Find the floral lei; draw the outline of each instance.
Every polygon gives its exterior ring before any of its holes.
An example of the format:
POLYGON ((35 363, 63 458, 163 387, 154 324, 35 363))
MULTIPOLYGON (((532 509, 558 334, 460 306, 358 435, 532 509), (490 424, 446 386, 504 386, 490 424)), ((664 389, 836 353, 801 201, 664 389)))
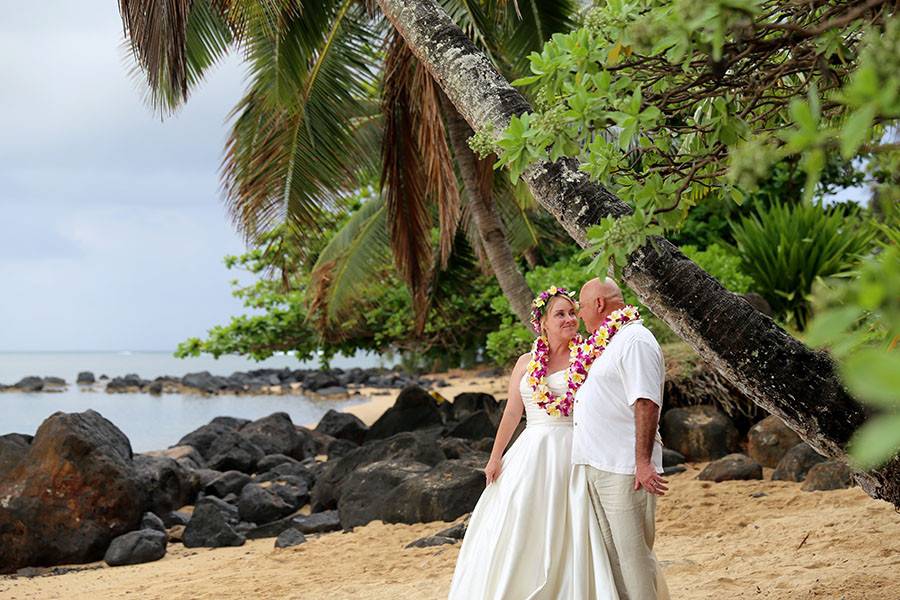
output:
POLYGON ((577 334, 569 344, 570 359, 566 374, 567 389, 564 397, 557 396, 550 391, 545 379, 548 374, 549 352, 549 344, 547 338, 542 335, 535 340, 532 349, 532 359, 529 363, 526 371, 528 384, 532 388, 535 402, 551 416, 569 416, 572 412, 575 394, 585 380, 590 366, 604 351, 616 333, 626 324, 640 318, 638 309, 632 305, 628 305, 611 313, 591 336, 586 339, 577 334))

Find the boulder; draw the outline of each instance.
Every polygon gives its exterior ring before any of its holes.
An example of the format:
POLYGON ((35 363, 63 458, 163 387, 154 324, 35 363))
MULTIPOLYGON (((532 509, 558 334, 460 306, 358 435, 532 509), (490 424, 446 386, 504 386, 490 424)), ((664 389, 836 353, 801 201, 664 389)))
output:
MULTIPOLYGON (((473 510, 486 485, 483 470, 461 460, 448 460, 439 464, 423 475, 404 481, 390 492, 385 500, 387 511, 382 520, 386 522, 411 524, 415 523, 437 521, 452 521, 473 510)), ((483 464, 480 456, 473 463, 483 464)))
POLYGON ((251 483, 244 487, 239 497, 238 506, 240 516, 242 520, 259 524, 264 524, 278 519, 296 510, 270 488, 266 488, 259 484, 251 483))
POLYGON ((359 445, 349 440, 341 439, 335 439, 329 443, 325 450, 325 453, 330 461, 331 460, 345 456, 354 450, 359 447, 359 445))
POLYGON ((320 388, 314 392, 316 394, 320 396, 333 397, 340 397, 349 395, 349 391, 346 387, 340 386, 327 386, 329 387, 320 388))
POLYGON ((465 440, 453 437, 446 437, 439 440, 439 446, 448 460, 449 459, 457 459, 473 451, 471 447, 467 444, 465 440))
POLYGON ((140 391, 144 387, 152 382, 143 379, 135 374, 128 374, 123 377, 116 377, 109 381, 106 387, 106 391, 110 393, 124 393, 140 391))
POLYGON ((441 531, 434 535, 441 537, 446 537, 457 540, 461 540, 464 539, 468 524, 468 516, 465 520, 441 531))
POLYGON ((17 466, 23 457, 28 453, 30 446, 30 442, 26 442, 24 437, 20 434, 7 434, 0 437, 0 478, 17 466))
POLYGON ((739 434, 734 425, 724 413, 711 406, 691 406, 684 408, 676 408, 669 410, 663 414, 661 432, 665 446, 682 454, 690 462, 714 460, 739 450, 739 434))
POLYGON ((800 442, 790 449, 779 462, 772 475, 772 480, 779 480, 801 482, 805 479, 810 469, 817 464, 824 462, 826 458, 817 453, 811 446, 804 442, 800 442))
POLYGON ((667 448, 663 448, 662 453, 662 463, 663 467, 670 467, 682 464, 685 462, 685 457, 679 452, 667 448))
POLYGON ((317 371, 305 376, 303 380, 303 388, 314 392, 324 388, 341 386, 341 383, 335 375, 327 371, 317 371))
POLYGON ((223 498, 230 493, 239 494, 246 485, 252 481, 250 476, 235 470, 231 470, 223 473, 204 487, 204 493, 221 498, 223 498))
POLYGON ((460 420, 473 413, 480 411, 486 411, 493 418, 497 416, 501 404, 490 394, 477 392, 465 392, 455 396, 452 405, 455 419, 460 420))
POLYGON ((305 482, 308 489, 312 489, 316 481, 316 477, 310 468, 304 465, 296 463, 283 463, 271 469, 265 473, 256 476, 255 481, 259 483, 278 480, 287 477, 295 477, 305 482))
POLYGON ((151 451, 142 454, 149 456, 158 456, 167 457, 175 460, 186 468, 193 469, 205 468, 205 460, 199 451, 191 445, 179 445, 163 450, 151 451))
POLYGON ((256 470, 257 474, 266 472, 277 466, 286 463, 299 464, 299 461, 283 454, 272 454, 264 457, 257 465, 256 470))
POLYGON ((235 470, 247 473, 253 473, 258 462, 266 455, 261 449, 240 433, 233 430, 226 430, 218 436, 209 449, 210 455, 207 460, 208 468, 221 471, 235 470))
POLYGON ((90 385, 95 383, 96 381, 95 377, 93 373, 89 371, 83 371, 78 373, 76 379, 76 383, 82 385, 90 385))
POLYGON ((202 426, 182 437, 175 446, 191 446, 195 448, 206 461, 212 456, 211 449, 214 443, 226 432, 234 432, 239 428, 227 422, 216 418, 208 424, 202 426))
POLYGON ((275 545, 276 548, 284 548, 299 545, 306 542, 306 539, 303 533, 293 528, 289 528, 279 534, 276 540, 275 545))
POLYGON ((181 380, 182 385, 210 394, 214 394, 228 387, 229 383, 226 378, 212 375, 206 371, 195 373, 190 373, 184 376, 181 380))
POLYGON ((417 386, 408 386, 401 391, 394 405, 387 410, 370 428, 366 434, 366 441, 388 438, 400 432, 412 431, 435 425, 441 425, 443 420, 436 401, 423 389, 417 386))
POLYGON ((25 566, 89 562, 101 559, 113 539, 137 527, 144 511, 142 484, 134 467, 130 443, 122 432, 97 412, 91 410, 81 413, 67 414, 59 412, 46 419, 39 428, 26 454, 15 468, 0 476, 0 497, 3 509, 0 513, 0 572, 11 572, 25 566))
POLYGON ((40 377, 32 376, 28 376, 23 378, 12 386, 24 392, 38 392, 43 390, 44 386, 44 380, 40 377))
POLYGON ((825 491, 850 488, 852 484, 851 470, 847 464, 842 461, 836 460, 827 460, 811 467, 801 487, 802 491, 825 491))
POLYGON ((67 386, 66 382, 63 378, 57 377, 49 376, 43 378, 45 390, 48 387, 58 388, 67 386))
POLYGON ((776 467, 780 461, 789 450, 801 442, 801 438, 778 417, 774 415, 770 415, 754 425, 748 432, 748 455, 765 467, 776 467))
POLYGON ((311 493, 311 502, 314 512, 337 508, 337 501, 341 494, 341 487, 345 479, 354 471, 361 466, 388 459, 413 461, 432 466, 445 459, 440 447, 425 436, 407 432, 385 439, 367 443, 337 460, 325 462, 322 472, 316 481, 311 493))
POLYGON ((209 502, 201 502, 195 509, 190 520, 183 533, 183 544, 187 547, 215 547, 240 546, 244 544, 245 540, 244 536, 236 532, 232 524, 226 518, 225 513, 214 504, 209 502))
POLYGON ((320 512, 305 516, 293 517, 293 527, 306 534, 324 533, 339 530, 341 526, 338 510, 320 512))
POLYGON ((277 412, 247 424, 240 430, 240 434, 253 444, 260 448, 265 455, 280 454, 290 456, 297 459, 301 459, 307 456, 306 450, 303 446, 303 440, 297 431, 289 415, 284 412, 277 412))
POLYGON ((227 416, 220 416, 213 418, 210 422, 210 424, 216 426, 223 426, 231 429, 238 430, 251 423, 250 419, 227 416))
POLYGON ((369 428, 357 417, 354 415, 337 411, 332 409, 327 412, 319 422, 315 429, 317 431, 338 439, 348 440, 358 445, 363 443, 367 432, 369 428))
POLYGON ((186 529, 185 525, 176 525, 166 530, 167 536, 170 543, 183 543, 183 538, 185 529, 186 529))
POLYGON ((161 395, 164 389, 163 382, 159 381, 155 381, 150 384, 147 388, 148 393, 152 395, 161 395))
POLYGON ((127 533, 114 539, 105 553, 104 560, 109 566, 117 566, 139 564, 158 560, 165 556, 168 537, 165 531, 160 531, 153 529, 142 529, 127 533))
POLYGON ((257 527, 247 532, 246 539, 257 539, 275 537, 287 529, 293 528, 307 535, 341 530, 340 518, 337 511, 333 510, 304 516, 292 515, 257 527))
POLYGON ((226 499, 222 499, 212 496, 203 496, 198 499, 194 512, 201 506, 207 505, 211 506, 220 512, 227 523, 233 526, 237 525, 240 521, 239 511, 236 505, 227 501, 226 499))
POLYGON ((197 478, 198 484, 201 490, 221 475, 221 471, 211 469, 201 468, 193 471, 193 475, 197 478))
POLYGON ((200 478, 172 458, 161 456, 136 455, 133 462, 135 470, 140 479, 144 496, 143 510, 163 514, 181 507, 192 502, 200 488, 200 478))
POLYGON ((405 548, 425 548, 448 544, 455 544, 458 540, 452 538, 434 535, 433 536, 429 536, 418 539, 406 545, 405 548))
POLYGON ((166 526, 161 518, 152 512, 148 512, 143 515, 139 529, 152 529, 163 532, 166 532, 166 526))
POLYGON ((173 511, 162 515, 161 519, 166 529, 170 529, 177 526, 186 526, 192 516, 189 513, 180 511, 173 511))
POLYGON ((342 487, 342 492, 338 502, 338 511, 343 529, 348 529, 366 524, 374 520, 385 520, 391 509, 389 495, 395 488, 408 479, 422 477, 431 469, 428 465, 410 460, 392 460, 388 459, 362 466, 351 473, 342 487))
POLYGON ((718 482, 732 480, 761 480, 763 476, 762 466, 751 458, 743 454, 735 453, 725 456, 708 464, 698 476, 698 479, 702 480, 718 482))
POLYGON ((448 435, 454 437, 475 440, 494 437, 497 427, 487 412, 483 410, 479 410, 469 414, 458 424, 449 431, 448 435))
POLYGON ((290 506, 292 511, 306 505, 309 501, 309 489, 305 481, 297 477, 291 476, 285 476, 275 480, 261 484, 269 489, 277 495, 286 503, 290 506))

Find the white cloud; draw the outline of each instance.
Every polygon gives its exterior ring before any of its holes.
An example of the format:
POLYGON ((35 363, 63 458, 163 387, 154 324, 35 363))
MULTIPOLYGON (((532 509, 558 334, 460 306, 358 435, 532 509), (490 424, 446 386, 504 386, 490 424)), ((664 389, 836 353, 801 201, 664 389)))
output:
POLYGON ((242 93, 242 67, 234 57, 224 62, 178 114, 163 121, 148 109, 130 72, 130 60, 121 45, 122 31, 115 1, 18 3, 0 0, 0 74, 4 81, 0 95, 0 350, 101 349, 169 349, 189 335, 197 335, 241 310, 238 302, 230 296, 229 280, 235 276, 222 265, 222 255, 241 252, 241 239, 232 229, 219 195, 218 167, 227 130, 225 118, 242 93))

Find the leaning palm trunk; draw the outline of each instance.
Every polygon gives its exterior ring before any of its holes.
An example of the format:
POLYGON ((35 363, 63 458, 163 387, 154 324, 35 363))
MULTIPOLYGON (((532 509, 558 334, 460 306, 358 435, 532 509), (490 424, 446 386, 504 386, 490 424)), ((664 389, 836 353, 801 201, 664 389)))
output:
POLYGON ((491 203, 489 187, 483 184, 479 175, 478 159, 466 142, 472 134, 472 130, 451 103, 445 101, 444 105, 450 141, 469 202, 469 207, 490 265, 504 294, 510 303, 512 310, 525 325, 529 327, 531 312, 530 305, 533 294, 517 264, 503 229, 502 223, 491 203))
MULTIPOLYGON (((830 357, 805 347, 738 295, 730 293, 665 239, 655 237, 630 255, 623 276, 630 289, 686 342, 761 407, 778 416, 822 454, 845 458, 845 448, 853 432, 867 419, 867 411, 844 390, 830 357)), ((526 100, 510 85, 433 0, 378 0, 379 5, 472 128, 479 131, 490 125, 499 136, 513 116, 531 110, 526 100)), ((587 242, 586 229, 604 217, 628 215, 632 209, 607 190, 591 182, 573 158, 535 164, 522 175, 535 197, 583 247, 587 242)), ((900 508, 900 456, 879 469, 855 475, 857 480, 870 496, 890 501, 900 508)))

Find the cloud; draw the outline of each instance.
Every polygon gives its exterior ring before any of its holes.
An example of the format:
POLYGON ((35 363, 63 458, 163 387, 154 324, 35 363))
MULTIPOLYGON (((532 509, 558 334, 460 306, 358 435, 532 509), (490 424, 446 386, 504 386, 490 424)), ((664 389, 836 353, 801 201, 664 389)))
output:
POLYGON ((0 69, 5 81, 0 96, 0 307, 0 350, 105 349, 170 349, 186 336, 203 334, 207 328, 242 310, 230 293, 229 281, 235 276, 222 263, 222 255, 242 252, 242 240, 232 229, 219 195, 218 169, 227 132, 226 117, 243 92, 243 67, 235 57, 222 62, 179 113, 164 120, 147 108, 124 47, 116 2, 64 2, 16 3, 0 0, 2 14, 16 16, 0 22, 0 69))

